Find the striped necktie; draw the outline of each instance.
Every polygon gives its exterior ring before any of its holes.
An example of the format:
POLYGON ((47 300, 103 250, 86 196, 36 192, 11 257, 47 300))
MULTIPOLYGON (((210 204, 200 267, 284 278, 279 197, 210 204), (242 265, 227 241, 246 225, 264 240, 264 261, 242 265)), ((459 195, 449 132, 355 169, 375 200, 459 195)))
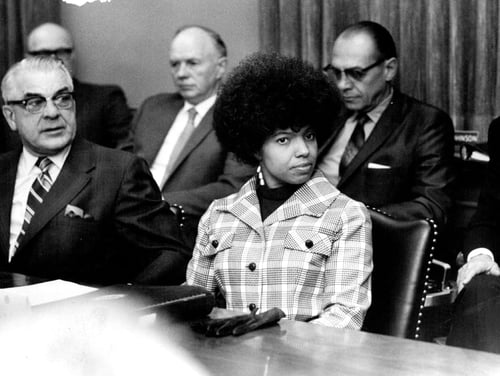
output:
POLYGON ((53 183, 48 171, 53 162, 48 157, 39 157, 35 165, 37 167, 42 171, 35 180, 30 190, 28 197, 26 210, 21 231, 16 240, 15 249, 17 249, 22 240, 35 213, 42 203, 45 196, 50 189, 53 183))
POLYGON ((343 154, 340 162, 339 169, 339 174, 341 177, 344 173, 347 167, 351 162, 365 143, 365 136, 364 127, 365 123, 370 120, 366 113, 359 113, 357 117, 357 123, 355 128, 351 136, 343 154))
POLYGON ((191 107, 188 111, 188 119, 187 123, 182 132, 172 152, 168 163, 166 168, 162 183, 160 188, 164 188, 163 187, 173 171, 173 168, 182 151, 187 143, 193 132, 195 128, 195 124, 194 121, 198 113, 197 112, 195 107, 191 107))

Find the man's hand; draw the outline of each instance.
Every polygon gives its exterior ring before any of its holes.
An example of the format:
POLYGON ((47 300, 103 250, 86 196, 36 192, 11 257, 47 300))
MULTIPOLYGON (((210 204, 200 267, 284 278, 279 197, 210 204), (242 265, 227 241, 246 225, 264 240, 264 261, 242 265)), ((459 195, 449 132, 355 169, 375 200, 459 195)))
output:
POLYGON ((221 319, 207 319, 193 323, 191 326, 196 331, 211 337, 218 337, 230 335, 238 336, 254 330, 272 325, 276 323, 285 316, 284 312, 278 308, 273 308, 260 314, 256 314, 256 310, 249 314, 221 319))
POLYGON ((483 273, 496 276, 500 276, 500 269, 497 263, 493 261, 491 257, 483 254, 480 254, 474 257, 463 266, 459 269, 457 278, 458 292, 460 292, 464 287, 475 276, 483 273))

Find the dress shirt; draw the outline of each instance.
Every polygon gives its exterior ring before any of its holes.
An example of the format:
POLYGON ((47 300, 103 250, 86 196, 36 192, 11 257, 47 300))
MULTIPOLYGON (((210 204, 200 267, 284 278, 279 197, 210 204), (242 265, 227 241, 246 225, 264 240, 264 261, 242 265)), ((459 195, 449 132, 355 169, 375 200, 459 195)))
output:
POLYGON ((152 174, 159 187, 161 187, 166 169, 175 145, 178 141, 181 135, 183 129, 187 124, 189 116, 188 112, 193 106, 196 110, 197 114, 194 120, 194 127, 196 128, 206 114, 214 104, 216 99, 215 95, 194 106, 186 101, 183 107, 177 115, 151 167, 152 174))
MULTIPOLYGON (((33 155, 24 147, 18 163, 11 213, 10 233, 9 254, 9 260, 13 257, 15 250, 15 244, 23 225, 29 193, 34 181, 41 172, 40 168, 35 166, 38 156, 33 155)), ((55 155, 49 157, 53 164, 49 168, 48 172, 51 178, 52 182, 55 182, 62 168, 70 150, 69 146, 61 152, 55 155)))
POLYGON ((262 222, 256 190, 256 176, 249 180, 236 194, 214 201, 200 221, 198 238, 187 272, 187 284, 203 286, 213 292, 220 290, 225 296, 228 309, 250 311, 251 307, 258 307, 262 312, 278 306, 290 320, 312 320, 312 323, 343 328, 360 329, 371 300, 372 243, 370 217, 364 205, 347 197, 330 184, 319 170, 311 178, 262 222))
MULTIPOLYGON (((321 171, 327 176, 330 182, 336 186, 340 180, 339 171, 339 166, 346 147, 357 124, 358 112, 354 112, 353 115, 348 118, 343 128, 339 133, 337 138, 324 158, 320 162, 318 166, 321 171)), ((363 127, 366 141, 374 129, 376 124, 389 105, 393 94, 392 86, 389 95, 376 107, 367 113, 368 119, 363 127)))
POLYGON ((477 248, 473 250, 468 254, 467 259, 466 261, 468 262, 474 257, 480 255, 486 255, 490 257, 494 262, 495 260, 493 253, 489 250, 489 249, 481 247, 482 248, 477 248))

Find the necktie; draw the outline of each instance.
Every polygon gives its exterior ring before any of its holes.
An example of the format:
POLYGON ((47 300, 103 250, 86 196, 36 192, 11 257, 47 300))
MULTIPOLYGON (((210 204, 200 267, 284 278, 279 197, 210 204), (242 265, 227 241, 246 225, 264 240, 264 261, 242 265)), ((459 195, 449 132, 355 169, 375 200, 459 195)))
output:
POLYGON ((162 183, 160 188, 162 188, 167 180, 170 176, 173 170, 174 165, 194 130, 194 121, 197 114, 195 107, 191 107, 188 111, 188 120, 172 152, 168 163, 166 168, 162 183))
POLYGON ((357 154, 364 144, 365 140, 364 126, 367 121, 369 121, 369 117, 364 113, 359 113, 357 117, 357 123, 355 128, 343 153, 339 167, 339 175, 342 176, 348 166, 357 154))
POLYGON ((16 240, 15 248, 16 250, 25 234, 33 216, 42 203, 45 196, 50 189, 53 183, 48 171, 53 162, 47 157, 39 157, 35 165, 40 168, 41 172, 37 177, 33 183, 28 196, 27 205, 23 223, 19 236, 16 240))

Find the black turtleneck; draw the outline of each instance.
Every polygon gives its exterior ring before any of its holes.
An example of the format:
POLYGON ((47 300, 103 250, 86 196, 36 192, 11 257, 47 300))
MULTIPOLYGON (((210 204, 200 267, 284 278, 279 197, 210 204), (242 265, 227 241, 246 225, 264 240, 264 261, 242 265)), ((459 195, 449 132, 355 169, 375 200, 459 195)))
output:
POLYGON ((257 185, 257 194, 260 206, 262 221, 263 221, 273 212, 280 206, 297 190, 303 185, 301 184, 293 185, 289 184, 282 187, 272 189, 265 186, 257 185))

